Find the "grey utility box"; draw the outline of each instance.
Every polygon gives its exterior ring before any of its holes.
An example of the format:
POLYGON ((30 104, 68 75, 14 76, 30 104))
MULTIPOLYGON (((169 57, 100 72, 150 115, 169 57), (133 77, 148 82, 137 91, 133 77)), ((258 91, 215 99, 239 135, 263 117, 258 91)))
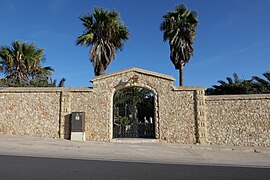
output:
POLYGON ((71 140, 78 141, 85 141, 85 113, 83 112, 72 112, 71 117, 71 140))
POLYGON ((85 113, 83 112, 72 112, 71 121, 71 132, 84 132, 85 130, 85 113))

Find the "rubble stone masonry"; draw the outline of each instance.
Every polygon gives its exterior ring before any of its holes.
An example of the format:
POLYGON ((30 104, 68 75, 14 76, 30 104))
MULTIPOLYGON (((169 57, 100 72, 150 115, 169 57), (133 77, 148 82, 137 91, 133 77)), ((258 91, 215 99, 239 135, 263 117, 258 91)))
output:
POLYGON ((99 141, 111 141, 113 132, 113 97, 115 92, 124 88, 131 87, 139 87, 146 88, 152 91, 155 97, 154 107, 155 111, 154 123, 155 129, 155 138, 166 142, 175 143, 192 144, 196 143, 205 144, 246 146, 270 146, 270 95, 249 95, 227 96, 204 96, 204 88, 200 87, 183 87, 173 86, 174 78, 170 76, 136 68, 128 69, 109 74, 96 77, 92 80, 93 84, 93 88, 0 88, 0 133, 13 135, 46 137, 70 139, 70 120, 72 112, 85 112, 85 128, 86 140, 99 141))
POLYGON ((24 136, 24 135, 29 136, 50 137, 55 138, 59 137, 59 126, 60 96, 60 92, 55 91, 40 89, 13 88, 11 89, 0 89, 0 133, 7 134, 19 135, 24 136))
POLYGON ((270 146, 270 94, 266 95, 238 95, 210 96, 206 96, 206 102, 208 130, 208 140, 210 144, 224 145, 249 146, 270 146))

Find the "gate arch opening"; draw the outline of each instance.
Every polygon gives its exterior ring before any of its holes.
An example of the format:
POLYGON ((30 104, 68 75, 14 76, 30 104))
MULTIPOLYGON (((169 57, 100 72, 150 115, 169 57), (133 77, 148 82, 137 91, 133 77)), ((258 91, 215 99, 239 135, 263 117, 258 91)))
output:
POLYGON ((128 88, 121 89, 116 91, 113 97, 113 138, 155 138, 155 94, 150 90, 145 88, 139 87, 126 87, 128 88))

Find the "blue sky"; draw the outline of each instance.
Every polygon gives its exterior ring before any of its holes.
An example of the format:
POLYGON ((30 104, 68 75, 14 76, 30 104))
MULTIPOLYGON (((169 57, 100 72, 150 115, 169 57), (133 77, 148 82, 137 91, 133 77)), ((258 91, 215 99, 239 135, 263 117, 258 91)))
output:
POLYGON ((162 39, 162 33, 159 28, 163 15, 174 8, 176 4, 185 3, 188 8, 198 12, 199 20, 197 35, 194 46, 195 50, 194 55, 185 67, 185 86, 197 86, 210 87, 235 72, 242 78, 248 79, 255 75, 259 76, 263 73, 270 70, 269 54, 270 50, 270 0, 189 0, 183 1, 171 0, 52 0, 1 0, 0 20, 1 24, 0 31, 0 45, 10 45, 12 41, 18 40, 36 43, 39 48, 45 48, 46 61, 45 65, 52 66, 56 71, 52 77, 56 79, 67 78, 66 87, 85 87, 92 86, 89 81, 94 77, 93 68, 88 57, 89 47, 75 46, 75 40, 83 32, 83 27, 78 17, 92 11, 95 6, 119 11, 123 21, 130 31, 130 39, 125 43, 123 52, 118 52, 116 58, 105 73, 109 73, 131 67, 137 67, 170 75, 176 78, 176 86, 178 82, 178 74, 169 58, 169 49, 168 42, 164 43, 162 39))

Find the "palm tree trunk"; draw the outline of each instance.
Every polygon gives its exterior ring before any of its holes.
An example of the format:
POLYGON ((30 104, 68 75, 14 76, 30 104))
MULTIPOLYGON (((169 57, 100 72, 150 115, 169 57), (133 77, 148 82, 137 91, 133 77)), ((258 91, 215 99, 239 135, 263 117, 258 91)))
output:
POLYGON ((97 71, 95 73, 96 76, 103 75, 105 70, 104 66, 101 62, 97 68, 97 71))
POLYGON ((99 74, 99 75, 103 75, 105 70, 104 66, 102 65, 100 65, 99 74))
POLYGON ((183 86, 184 82, 184 66, 185 65, 181 64, 179 70, 179 86, 183 86))

